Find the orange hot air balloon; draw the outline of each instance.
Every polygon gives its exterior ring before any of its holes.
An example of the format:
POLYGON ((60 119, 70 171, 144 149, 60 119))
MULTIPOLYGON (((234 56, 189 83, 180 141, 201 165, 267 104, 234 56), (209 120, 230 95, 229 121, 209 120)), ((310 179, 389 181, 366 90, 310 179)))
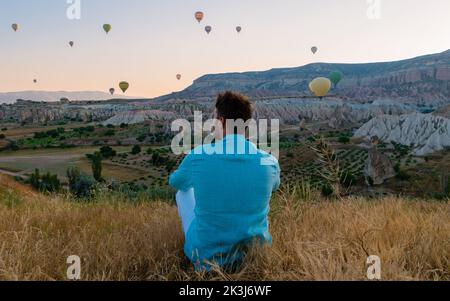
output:
POLYGON ((199 11, 195 13, 195 17, 199 24, 200 23, 201 23, 204 17, 204 13, 200 11, 199 11))
POLYGON ((120 88, 123 92, 124 93, 128 90, 129 86, 130 86, 128 82, 124 81, 120 82, 119 85, 120 88))
POLYGON ((11 25, 12 28, 15 32, 18 31, 19 27, 19 25, 15 23, 11 25))
POLYGON ((211 30, 212 32, 212 27, 211 26, 207 26, 206 25, 205 30, 207 33, 208 34, 210 34, 211 30))
POLYGON ((181 80, 182 76, 181 74, 177 74, 176 77, 178 80, 181 80))

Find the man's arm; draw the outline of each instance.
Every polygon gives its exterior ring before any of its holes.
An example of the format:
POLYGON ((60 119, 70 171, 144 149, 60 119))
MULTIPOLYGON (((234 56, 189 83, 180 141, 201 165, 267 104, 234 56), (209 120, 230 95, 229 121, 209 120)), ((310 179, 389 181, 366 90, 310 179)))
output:
POLYGON ((180 166, 177 171, 174 172, 170 177, 169 181, 169 185, 176 189, 184 192, 189 190, 193 186, 192 179, 191 159, 192 153, 185 158, 180 166))

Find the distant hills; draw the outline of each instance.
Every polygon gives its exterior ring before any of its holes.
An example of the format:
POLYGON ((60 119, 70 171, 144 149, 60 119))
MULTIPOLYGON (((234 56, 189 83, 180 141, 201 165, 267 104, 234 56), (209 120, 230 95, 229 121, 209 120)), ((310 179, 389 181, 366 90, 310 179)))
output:
POLYGON ((54 102, 58 101, 62 98, 66 98, 72 101, 83 101, 87 100, 92 101, 108 100, 116 98, 125 99, 133 99, 138 98, 122 95, 115 95, 111 96, 111 94, 103 92, 95 91, 78 91, 74 92, 62 91, 20 91, 14 92, 0 93, 0 103, 13 103, 19 99, 26 100, 39 101, 54 102))
POLYGON ((310 81, 316 77, 323 76, 327 77, 334 71, 341 71, 344 75, 344 79, 332 93, 354 99, 372 99, 383 98, 412 100, 416 102, 433 103, 444 103, 450 99, 450 50, 441 53, 393 62, 357 64, 314 63, 302 67, 274 69, 268 71, 218 74, 205 75, 194 81, 193 85, 182 91, 158 98, 162 101, 172 99, 196 99, 204 97, 213 97, 223 90, 232 90, 239 91, 253 97, 276 97, 310 95, 308 87, 310 81))

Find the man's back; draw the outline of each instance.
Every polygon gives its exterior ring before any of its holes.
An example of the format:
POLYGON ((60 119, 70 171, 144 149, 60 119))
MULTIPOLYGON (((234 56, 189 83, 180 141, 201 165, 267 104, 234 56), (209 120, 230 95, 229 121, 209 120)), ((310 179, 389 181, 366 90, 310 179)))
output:
POLYGON ((228 264, 236 258, 230 257, 239 245, 250 243, 256 239, 264 242, 271 243, 268 221, 270 199, 273 191, 277 190, 280 183, 280 170, 277 160, 268 154, 257 150, 255 145, 247 141, 242 135, 228 135, 220 143, 224 152, 220 154, 213 154, 213 148, 218 149, 216 145, 205 145, 194 150, 184 161, 179 170, 172 175, 170 179, 171 186, 183 191, 194 189, 196 202, 195 209, 195 217, 187 232, 185 250, 186 254, 199 268, 204 266, 205 261, 215 261, 222 265, 228 264))

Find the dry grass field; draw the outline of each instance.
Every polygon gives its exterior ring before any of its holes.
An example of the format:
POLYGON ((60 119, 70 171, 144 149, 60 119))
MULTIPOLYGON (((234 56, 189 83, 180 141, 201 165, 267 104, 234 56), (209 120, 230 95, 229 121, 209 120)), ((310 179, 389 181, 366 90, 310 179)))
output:
POLYGON ((319 200, 309 193, 292 190, 279 193, 274 197, 271 218, 271 228, 274 238, 273 248, 253 250, 241 272, 231 275, 219 270, 209 274, 200 274, 195 272, 182 254, 183 238, 176 208, 170 204, 146 200, 132 204, 107 195, 99 196, 95 202, 90 204, 73 202, 69 197, 41 195, 5 176, 0 176, 0 280, 66 280, 66 260, 69 255, 79 255, 82 259, 82 280, 336 280, 366 280, 366 260, 369 255, 379 255, 382 261, 382 276, 384 280, 450 280, 450 203, 443 203, 391 198, 370 201, 354 198, 332 201, 319 200))

